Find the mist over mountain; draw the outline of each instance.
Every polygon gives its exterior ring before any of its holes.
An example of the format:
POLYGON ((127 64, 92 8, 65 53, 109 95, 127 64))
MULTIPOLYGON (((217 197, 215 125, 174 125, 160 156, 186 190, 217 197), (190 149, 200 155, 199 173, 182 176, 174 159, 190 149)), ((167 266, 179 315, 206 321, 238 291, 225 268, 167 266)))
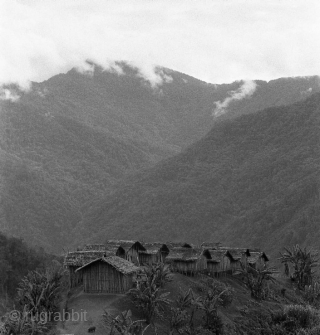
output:
POLYGON ((96 239, 102 236, 143 239, 178 240, 185 240, 197 243, 204 240, 210 240, 233 246, 262 247, 273 255, 284 245, 299 243, 316 246, 320 237, 318 226, 320 215, 319 193, 320 177, 320 94, 315 94, 305 101, 286 106, 269 108, 262 111, 217 123, 205 137, 192 145, 180 154, 161 162, 154 167, 137 175, 125 183, 113 194, 100 201, 100 209, 95 208, 83 224, 83 230, 90 224, 96 239))
MULTIPOLYGON (((182 210, 187 224, 193 217, 184 212, 184 205, 171 207, 160 199, 168 199, 183 186, 175 183, 177 190, 162 188, 160 196, 155 189, 150 193, 143 188, 141 193, 122 195, 123 185, 136 189, 136 183, 140 186, 140 179, 134 175, 142 170, 146 177, 172 160, 161 161, 179 154, 182 150, 184 155, 194 149, 193 142, 203 141, 217 131, 217 136, 222 136, 217 120, 227 124, 239 121, 227 121, 243 114, 254 113, 263 108, 293 103, 304 99, 319 90, 318 77, 278 79, 270 82, 256 81, 254 91, 240 99, 231 99, 218 119, 212 116, 216 102, 231 98, 246 82, 238 82, 220 85, 209 84, 184 74, 163 68, 157 68, 158 85, 153 85, 141 76, 137 70, 120 62, 121 72, 106 71, 96 65, 93 72, 83 73, 74 70, 53 77, 43 83, 33 83, 30 92, 18 92, 21 99, 0 100, 0 229, 6 233, 21 237, 32 244, 42 245, 56 252, 69 245, 90 237, 88 230, 95 227, 105 234, 120 232, 128 225, 127 235, 136 234, 140 230, 145 230, 145 237, 156 235, 152 222, 158 222, 160 213, 171 214, 167 227, 171 229, 169 237, 175 238, 181 226, 180 220, 174 221, 182 210), (131 214, 137 227, 135 232, 128 222, 131 214), (150 212, 149 201, 157 212, 150 212), (147 170, 158 164, 155 170, 147 170), (71 233, 74 238, 70 241, 71 233)), ((190 176, 200 178, 200 171, 188 171, 180 177, 186 181, 190 176)), ((174 179, 175 173, 170 167, 160 172, 174 179)), ((201 183, 197 186, 199 194, 206 194, 205 189, 201 183)), ((227 213, 228 207, 220 210, 232 217, 234 212, 227 213)), ((211 164, 198 166, 202 172, 211 164)), ((198 142, 194 155, 201 151, 198 142)), ((220 153, 214 158, 220 162, 220 153)), ((221 159, 227 159, 225 151, 221 159)), ((221 214, 221 222, 227 218, 221 214)), ((154 176, 154 183, 160 181, 154 176)))

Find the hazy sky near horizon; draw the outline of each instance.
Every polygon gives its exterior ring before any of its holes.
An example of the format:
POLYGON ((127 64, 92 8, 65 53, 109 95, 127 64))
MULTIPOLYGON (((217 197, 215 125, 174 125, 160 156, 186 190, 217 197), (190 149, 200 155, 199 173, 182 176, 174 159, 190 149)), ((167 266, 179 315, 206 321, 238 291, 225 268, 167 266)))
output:
POLYGON ((30 81, 43 81, 56 74, 67 71, 75 66, 82 67, 85 60, 89 59, 106 67, 116 60, 126 60, 139 67, 144 75, 152 79, 152 69, 154 65, 164 66, 193 76, 211 83, 225 83, 243 79, 261 79, 268 80, 281 77, 297 76, 320 75, 320 2, 316 0, 174 0, 36 0, 0 0, 0 83, 17 82, 23 85, 30 81))

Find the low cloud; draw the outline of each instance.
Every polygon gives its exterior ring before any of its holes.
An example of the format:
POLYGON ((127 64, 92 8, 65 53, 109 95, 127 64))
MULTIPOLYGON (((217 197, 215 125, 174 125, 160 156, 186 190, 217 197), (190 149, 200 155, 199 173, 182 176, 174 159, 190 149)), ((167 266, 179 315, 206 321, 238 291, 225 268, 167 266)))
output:
POLYGON ((18 101, 20 98, 20 96, 15 92, 14 91, 7 88, 0 88, 0 100, 5 100, 9 101, 14 102, 18 101))
POLYGON ((229 92, 230 96, 228 96, 225 100, 221 101, 214 102, 215 106, 213 113, 213 116, 219 116, 227 112, 228 107, 232 101, 239 100, 241 100, 245 98, 249 98, 254 92, 256 89, 257 85, 255 81, 247 80, 239 87, 239 89, 238 90, 229 92))

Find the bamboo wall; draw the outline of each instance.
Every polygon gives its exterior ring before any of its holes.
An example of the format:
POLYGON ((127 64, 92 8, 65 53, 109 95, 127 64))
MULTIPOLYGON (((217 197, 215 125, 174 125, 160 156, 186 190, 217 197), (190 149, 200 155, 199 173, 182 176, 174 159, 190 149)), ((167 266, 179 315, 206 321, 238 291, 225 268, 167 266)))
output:
POLYGON ((210 276, 219 276, 219 274, 223 272, 222 270, 219 262, 213 262, 209 260, 208 262, 207 260, 207 271, 210 276))
POLYGON ((90 265, 89 265, 83 269, 83 282, 84 292, 91 293, 124 293, 133 287, 133 274, 126 276, 120 272, 110 265, 104 262, 96 262, 90 265))
POLYGON ((140 265, 139 260, 139 255, 138 250, 139 252, 139 247, 137 245, 133 245, 127 252, 126 255, 126 259, 134 264, 138 266, 140 265))
POLYGON ((155 254, 151 254, 139 253, 139 260, 140 264, 145 264, 150 265, 155 264, 161 262, 161 258, 160 253, 155 254))
POLYGON ((248 256, 244 253, 243 255, 242 253, 241 262, 243 264, 244 268, 246 268, 248 263, 247 260, 248 256))
POLYGON ((231 270, 231 265, 230 258, 227 256, 223 256, 220 263, 221 271, 222 272, 230 272, 231 270))
POLYGON ((171 265, 171 268, 173 272, 178 272, 187 275, 194 275, 197 271, 197 265, 195 260, 193 261, 186 261, 174 260, 171 265))
POLYGON ((197 270, 203 272, 205 272, 207 269, 207 258, 203 255, 202 255, 198 258, 197 263, 197 270))
POLYGON ((241 264, 240 260, 236 260, 238 261, 231 261, 230 264, 230 268, 232 273, 234 273, 236 271, 241 269, 241 264))

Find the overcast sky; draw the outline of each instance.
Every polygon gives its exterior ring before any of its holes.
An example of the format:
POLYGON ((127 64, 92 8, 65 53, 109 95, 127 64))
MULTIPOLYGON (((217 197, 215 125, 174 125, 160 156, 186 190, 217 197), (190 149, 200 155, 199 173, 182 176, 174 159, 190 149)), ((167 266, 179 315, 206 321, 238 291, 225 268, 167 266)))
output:
POLYGON ((320 74, 320 0, 191 0, 128 0, 0 0, 0 82, 18 82, 24 85, 28 80, 41 81, 61 72, 65 72, 75 66, 81 66, 87 58, 105 66, 114 60, 127 60, 140 67, 145 74, 151 76, 152 65, 159 65, 183 72, 211 83, 224 83, 242 79, 270 79, 287 76, 300 76, 320 74))

